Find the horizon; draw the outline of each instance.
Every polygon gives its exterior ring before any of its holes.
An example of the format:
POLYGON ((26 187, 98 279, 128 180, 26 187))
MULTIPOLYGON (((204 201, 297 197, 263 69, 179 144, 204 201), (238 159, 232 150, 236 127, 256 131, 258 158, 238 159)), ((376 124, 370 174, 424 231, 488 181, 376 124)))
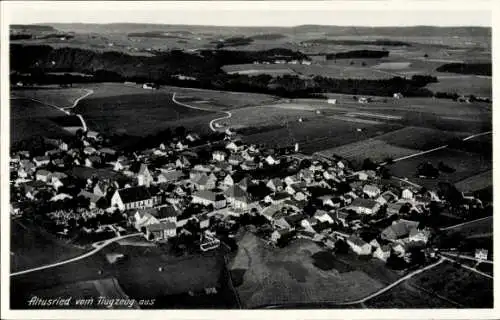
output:
POLYGON ((454 0, 452 6, 448 5, 445 0, 439 2, 419 1, 397 1, 371 0, 350 2, 340 1, 329 2, 305 1, 259 1, 255 2, 243 1, 209 1, 133 2, 123 2, 117 7, 114 1, 100 1, 95 3, 86 1, 59 1, 1 2, 4 15, 10 24, 111 24, 120 23, 232 27, 289 27, 307 25, 358 27, 405 27, 424 26, 447 27, 492 27, 492 9, 490 1, 477 0, 473 3, 454 0), (45 22, 49 19, 53 22, 45 22))

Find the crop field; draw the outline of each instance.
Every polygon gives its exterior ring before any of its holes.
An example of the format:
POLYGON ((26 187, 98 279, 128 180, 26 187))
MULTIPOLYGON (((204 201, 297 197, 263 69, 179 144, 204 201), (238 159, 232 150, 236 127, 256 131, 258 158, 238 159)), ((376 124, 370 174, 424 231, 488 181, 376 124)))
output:
POLYGON ((407 281, 400 284, 386 292, 365 302, 364 305, 369 308, 394 309, 413 309, 456 308, 457 304, 447 299, 444 299, 424 291, 411 285, 407 281))
POLYGON ((37 89, 28 89, 18 90, 12 91, 12 96, 34 99, 50 105, 54 105, 58 107, 67 107, 72 106, 75 100, 87 93, 86 89, 80 88, 59 88, 44 87, 37 89))
POLYGON ((239 249, 231 265, 231 269, 237 269, 243 272, 243 283, 236 288, 245 308, 250 308, 264 305, 277 304, 292 304, 296 302, 306 303, 311 302, 320 303, 325 302, 340 303, 361 298, 383 287, 382 283, 369 276, 364 272, 357 270, 342 272, 335 269, 327 270, 322 270, 314 265, 313 255, 323 249, 311 241, 296 240, 285 248, 272 248, 265 245, 262 240, 251 234, 246 234, 239 243, 239 249))
POLYGON ((171 95, 161 92, 148 92, 140 94, 126 95, 110 97, 97 98, 92 96, 81 101, 78 107, 78 111, 83 115, 89 127, 100 132, 105 132, 124 133, 132 135, 141 136, 166 128, 165 122, 170 121, 176 121, 181 119, 193 117, 210 113, 211 112, 192 109, 181 106, 174 103, 171 95))
POLYGON ((447 144, 450 139, 457 138, 463 138, 470 135, 469 133, 453 132, 420 127, 407 127, 387 133, 378 137, 377 140, 380 140, 392 145, 404 148, 410 148, 416 150, 427 150, 447 144))
POLYGON ((460 95, 470 95, 470 94, 481 97, 492 97, 492 78, 476 76, 472 75, 459 75, 451 76, 439 76, 438 78, 439 82, 430 84, 425 87, 434 92, 443 92, 456 93, 460 95))
POLYGON ((417 286, 453 301, 467 308, 493 308, 493 280, 471 271, 448 262, 445 262, 428 272, 418 275, 410 280, 410 284, 417 286))
POLYGON ((56 109, 40 103, 31 100, 21 99, 11 99, 10 102, 11 106, 10 111, 10 138, 11 142, 14 142, 33 137, 38 135, 52 137, 63 137, 68 135, 68 132, 51 120, 51 118, 60 116, 65 114, 56 109))
MULTIPOLYGON (((346 64, 344 65, 338 59, 338 62, 334 64, 328 62, 325 64, 318 65, 314 64, 310 65, 289 65, 289 67, 299 74, 306 76, 320 76, 334 78, 357 79, 371 79, 375 80, 382 79, 388 79, 394 77, 393 73, 372 68, 368 66, 361 66, 361 62, 355 64, 357 65, 350 65, 346 64)), ((366 63, 369 61, 364 61, 362 62, 366 63)))
POLYGON ((356 166, 360 166, 365 159, 368 158, 375 162, 382 162, 387 158, 393 159, 417 153, 419 152, 419 150, 400 147, 382 141, 377 139, 368 139, 334 148, 321 151, 319 154, 326 156, 336 155, 346 159, 356 166))
POLYGON ((452 229, 447 230, 447 233, 459 233, 465 237, 469 237, 480 236, 486 234, 493 234, 493 217, 488 218, 471 222, 452 229))
POLYGON ((460 151, 452 149, 446 148, 420 156, 400 161, 388 166, 391 173, 398 177, 408 177, 411 181, 429 188, 434 188, 440 182, 447 182, 454 183, 485 171, 492 170, 492 159, 479 154, 460 151), (455 172, 450 173, 440 172, 439 178, 433 179, 428 179, 416 177, 417 169, 420 163, 431 162, 435 168, 441 162, 455 170, 455 172))
POLYGON ((38 227, 33 225, 27 221, 23 221, 19 220, 12 220, 11 224, 10 249, 11 253, 10 258, 12 272, 20 271, 50 263, 60 261, 74 257, 84 253, 85 251, 57 239, 52 235, 45 232, 38 227))
POLYGON ((455 182, 455 186, 459 191, 464 192, 472 192, 480 190, 493 185, 493 171, 489 170, 473 176, 467 178, 456 183, 455 182))

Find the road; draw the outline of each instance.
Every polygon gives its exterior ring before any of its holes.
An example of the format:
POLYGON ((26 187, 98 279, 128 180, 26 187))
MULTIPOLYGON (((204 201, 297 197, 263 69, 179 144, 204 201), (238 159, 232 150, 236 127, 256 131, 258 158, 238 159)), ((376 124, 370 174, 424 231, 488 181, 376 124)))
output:
POLYGON ((480 271, 476 269, 469 266, 463 264, 457 261, 447 257, 442 256, 443 259, 449 261, 453 263, 457 263, 458 264, 462 267, 466 269, 481 275, 488 278, 493 279, 493 276, 490 275, 480 271))
MULTIPOLYGON (((361 304, 380 295, 384 293, 405 281, 413 277, 431 269, 439 265, 444 262, 447 258, 441 257, 441 259, 434 263, 414 271, 383 288, 361 299, 356 300, 342 303, 335 302, 331 301, 332 302, 327 301, 318 303, 317 304, 323 307, 327 307, 329 306, 334 307, 361 304)), ((308 303, 300 304, 297 303, 293 304, 279 304, 262 306, 257 308, 272 309, 293 308, 293 306, 297 307, 310 305, 311 306, 315 305, 315 303, 308 303)))
POLYGON ((212 132, 216 132, 217 131, 215 127, 214 126, 215 122, 218 121, 231 118, 232 114, 228 111, 221 111, 197 107, 184 103, 178 101, 175 97, 176 97, 176 93, 174 92, 172 97, 172 101, 178 105, 189 108, 198 110, 214 112, 222 112, 226 114, 225 116, 214 119, 209 122, 209 126, 212 132))
POLYGON ((141 235, 141 233, 133 233, 135 234, 130 234, 118 237, 116 237, 103 241, 92 244, 93 250, 79 256, 66 260, 51 264, 49 264, 21 271, 15 272, 10 274, 11 277, 29 273, 42 270, 51 268, 70 263, 84 259, 95 254, 110 244, 119 240, 136 236, 141 235))
MULTIPOLYGON (((85 98, 94 93, 94 91, 90 89, 83 89, 87 92, 84 95, 76 99, 70 107, 61 107, 36 99, 31 98, 15 97, 11 97, 11 99, 25 99, 34 101, 54 108, 60 111, 65 113, 67 115, 71 115, 71 112, 66 109, 72 109, 76 107, 81 100, 85 98)), ((84 132, 88 130, 88 127, 82 115, 78 114, 75 114, 80 120, 82 124, 84 132)))
POLYGON ((492 217, 490 216, 482 218, 481 218, 474 220, 465 222, 455 225, 443 228, 440 228, 441 231, 451 230, 452 229, 464 226, 465 225, 489 219, 492 219, 492 217))
POLYGON ((493 261, 489 260, 485 260, 476 258, 471 256, 460 254, 449 252, 440 252, 441 255, 462 259, 474 261, 483 263, 492 264, 493 264, 493 261))

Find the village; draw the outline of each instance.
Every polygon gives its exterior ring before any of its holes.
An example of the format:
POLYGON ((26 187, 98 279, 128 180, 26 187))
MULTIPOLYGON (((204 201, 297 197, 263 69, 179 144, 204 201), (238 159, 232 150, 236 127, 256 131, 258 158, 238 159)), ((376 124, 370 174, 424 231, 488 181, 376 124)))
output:
MULTIPOLYGON (((44 138, 44 147, 36 155, 24 150, 15 152, 10 159, 11 183, 11 214, 13 219, 24 217, 41 224, 50 232, 63 239, 78 239, 78 244, 89 244, 138 232, 149 242, 159 244, 172 243, 180 256, 186 252, 202 252, 217 249, 222 245, 234 247, 234 236, 242 226, 265 240, 268 245, 282 247, 297 238, 306 238, 336 252, 351 250, 361 256, 372 256, 400 269, 433 262, 439 249, 432 240, 434 229, 426 218, 430 215, 430 206, 445 206, 447 200, 432 190, 420 189, 409 183, 389 181, 377 170, 353 170, 345 160, 304 155, 299 152, 299 143, 290 148, 275 149, 246 144, 229 128, 217 141, 206 141, 197 134, 176 130, 182 134, 151 148, 130 153, 118 152, 107 143, 107 139, 95 131, 78 132, 76 136, 66 141, 44 138)), ((488 252, 477 247, 476 258, 488 259, 488 252)), ((467 199, 470 206, 482 206, 478 199, 467 199)))

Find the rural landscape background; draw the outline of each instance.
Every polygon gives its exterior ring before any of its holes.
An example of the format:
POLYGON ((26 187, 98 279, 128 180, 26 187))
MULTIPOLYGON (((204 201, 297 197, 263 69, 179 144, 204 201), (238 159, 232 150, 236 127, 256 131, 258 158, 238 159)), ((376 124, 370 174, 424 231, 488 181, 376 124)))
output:
MULTIPOLYGON (((31 296, 129 297, 137 300, 157 299, 154 305, 140 304, 140 308, 493 308, 492 60, 490 27, 348 27, 313 25, 290 27, 230 27, 117 23, 112 24, 52 23, 10 26, 10 139, 12 155, 27 150, 34 154, 48 148, 47 138, 66 141, 88 129, 100 133, 112 150, 130 155, 158 147, 167 136, 194 133, 207 143, 189 150, 201 156, 214 135, 237 134, 244 144, 273 149, 294 148, 306 159, 340 159, 354 171, 376 171, 381 183, 430 190, 480 199, 481 210, 464 209, 450 200, 432 217, 433 247, 445 248, 448 258, 424 270, 390 268, 378 258, 360 256, 353 252, 337 253, 309 239, 299 238, 284 247, 271 246, 260 237, 251 223, 239 225, 228 242, 230 249, 176 256, 162 246, 149 245, 142 237, 130 237, 108 244, 105 238, 93 243, 56 235, 47 229, 43 217, 37 216, 37 206, 11 219, 11 308, 26 309, 31 296), (191 295, 192 288, 219 288, 216 295, 191 295), (488 250, 485 261, 470 258, 478 248, 488 250), (119 253, 129 258, 120 264, 110 263, 110 256, 119 253), (74 257, 74 262, 57 264, 74 257)), ((115 171, 105 166, 71 165, 64 167, 64 174, 80 178, 115 177, 115 171)), ((24 198, 25 188, 10 199, 24 198)), ((370 231, 384 229, 371 224, 370 231)))

